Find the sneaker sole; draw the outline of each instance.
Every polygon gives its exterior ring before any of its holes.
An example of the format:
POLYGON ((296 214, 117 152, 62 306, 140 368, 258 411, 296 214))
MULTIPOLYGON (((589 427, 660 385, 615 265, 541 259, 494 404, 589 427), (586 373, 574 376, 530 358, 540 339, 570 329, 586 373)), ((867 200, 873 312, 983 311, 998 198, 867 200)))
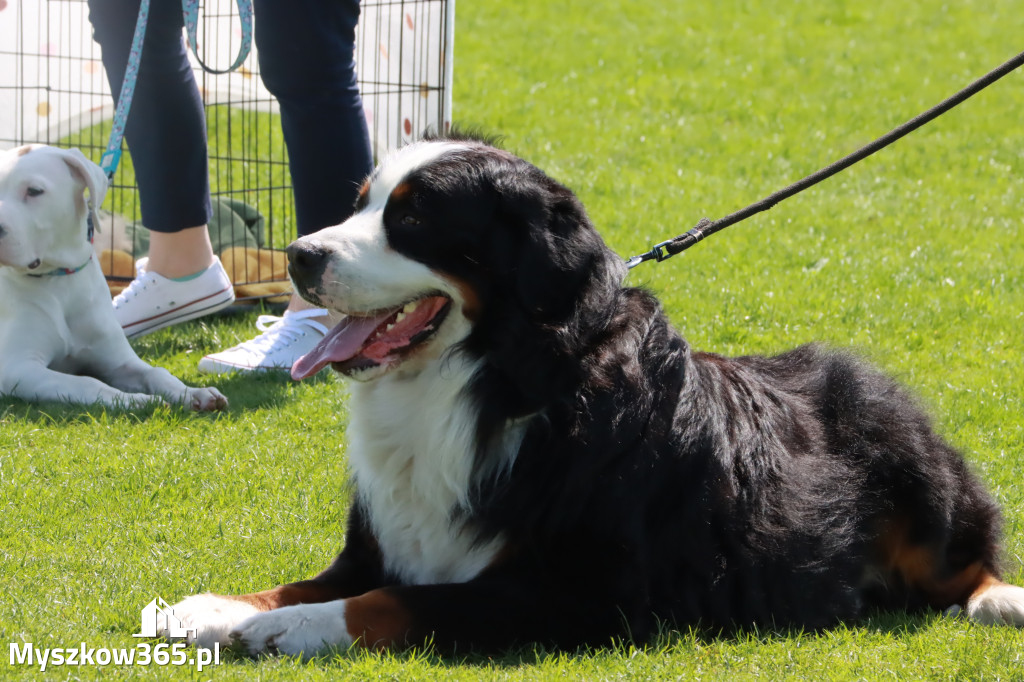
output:
POLYGON ((126 335, 129 339, 137 338, 167 327, 211 314, 228 306, 235 301, 233 287, 229 286, 221 291, 194 302, 169 310, 165 313, 132 323, 123 327, 126 335))

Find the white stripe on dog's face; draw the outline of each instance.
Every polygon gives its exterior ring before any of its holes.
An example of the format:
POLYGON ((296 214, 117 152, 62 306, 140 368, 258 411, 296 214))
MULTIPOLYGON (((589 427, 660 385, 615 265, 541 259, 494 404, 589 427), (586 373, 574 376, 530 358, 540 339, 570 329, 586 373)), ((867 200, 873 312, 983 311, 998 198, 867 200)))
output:
POLYGON ((314 295, 322 306, 344 313, 368 312, 404 303, 426 293, 439 291, 457 299, 460 293, 456 287, 423 264, 401 255, 389 247, 383 224, 384 209, 392 193, 410 173, 452 152, 467 148, 463 144, 441 141, 416 143, 400 149, 385 160, 371 177, 365 205, 345 222, 299 239, 300 243, 330 252, 329 260, 319 286, 303 293, 314 295))
POLYGON ((431 141, 414 143, 395 151, 384 160, 370 177, 369 207, 376 205, 382 209, 391 193, 410 173, 431 163, 450 153, 466 149, 467 145, 456 142, 442 141, 431 141))

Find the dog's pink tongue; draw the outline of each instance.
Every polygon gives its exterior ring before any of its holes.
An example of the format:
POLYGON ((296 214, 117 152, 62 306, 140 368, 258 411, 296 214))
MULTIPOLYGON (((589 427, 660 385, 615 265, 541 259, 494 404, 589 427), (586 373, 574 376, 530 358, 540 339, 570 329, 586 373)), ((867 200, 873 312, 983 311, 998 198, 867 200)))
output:
POLYGON ((348 316, 340 322, 308 353, 297 360, 291 368, 291 376, 294 380, 299 381, 315 374, 329 363, 345 361, 357 355, 368 338, 392 313, 386 313, 376 317, 358 317, 348 316))

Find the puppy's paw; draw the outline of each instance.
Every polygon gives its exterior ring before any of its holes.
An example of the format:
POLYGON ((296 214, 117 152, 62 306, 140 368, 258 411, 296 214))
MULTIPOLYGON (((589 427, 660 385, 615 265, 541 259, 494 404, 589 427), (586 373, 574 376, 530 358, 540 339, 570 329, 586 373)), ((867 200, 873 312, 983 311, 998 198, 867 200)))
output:
POLYGON ((1024 588, 1019 587, 1000 582, 993 585, 969 599, 966 606, 966 614, 970 619, 986 625, 1013 625, 1017 627, 1024 627, 1024 588))
MULTIPOLYGON (((187 631, 186 642, 195 644, 201 648, 212 648, 216 642, 225 647, 230 643, 229 632, 236 626, 260 611, 256 607, 246 602, 212 594, 200 594, 188 597, 172 606, 173 616, 179 620, 182 629, 187 631)), ((174 635, 169 628, 165 614, 158 612, 158 635, 166 637, 174 635)))
POLYGON ((112 401, 113 405, 127 409, 137 409, 151 407, 165 406, 168 404, 166 400, 160 396, 143 393, 123 393, 112 401))
POLYGON ((344 600, 317 604, 303 604, 284 607, 257 614, 237 626, 230 634, 231 639, 249 654, 272 653, 311 656, 320 650, 330 646, 349 646, 353 641, 346 626, 344 600))
POLYGON ((187 388, 185 396, 184 405, 190 409, 196 411, 214 411, 226 409, 228 405, 228 399, 216 389, 211 387, 203 388, 187 388))

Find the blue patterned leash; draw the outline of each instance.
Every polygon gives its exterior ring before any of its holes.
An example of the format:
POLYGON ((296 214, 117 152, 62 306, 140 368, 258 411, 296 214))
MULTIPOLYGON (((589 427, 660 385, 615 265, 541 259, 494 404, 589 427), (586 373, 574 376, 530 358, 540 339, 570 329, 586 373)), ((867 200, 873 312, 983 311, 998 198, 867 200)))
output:
MULTIPOLYGON (((105 152, 101 158, 100 167, 111 181, 120 161, 122 142, 141 61, 145 31, 148 20, 150 0, 141 0, 139 13, 129 54, 128 62, 120 94, 115 111, 110 138, 105 152)), ((205 71, 214 74, 223 74, 237 69, 244 61, 248 55, 251 47, 253 13, 251 0, 236 0, 242 32, 242 41, 234 63, 226 70, 213 70, 199 58, 197 36, 199 0, 182 0, 183 17, 190 46, 198 62, 205 71)))
POLYGON ((105 152, 101 158, 99 165, 108 177, 111 181, 120 161, 122 141, 137 78, 139 65, 141 58, 143 41, 149 13, 149 0, 142 0, 130 50, 128 62, 119 98, 115 110, 110 138, 105 152))
POLYGON ((189 44, 197 61, 206 72, 216 75, 228 73, 240 67, 248 55, 250 50, 252 39, 253 12, 251 0, 236 0, 237 7, 241 24, 242 40, 234 63, 225 70, 215 70, 206 65, 199 56, 197 34, 199 0, 182 0, 183 12, 189 44))

